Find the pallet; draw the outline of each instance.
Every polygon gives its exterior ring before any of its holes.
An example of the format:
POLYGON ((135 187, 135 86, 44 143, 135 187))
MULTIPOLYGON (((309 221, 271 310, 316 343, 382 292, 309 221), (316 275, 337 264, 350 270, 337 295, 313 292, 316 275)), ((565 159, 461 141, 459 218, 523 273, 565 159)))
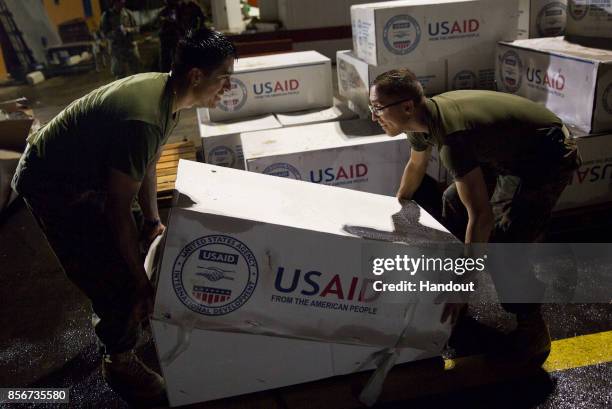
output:
POLYGON ((156 166, 157 180, 157 189, 158 201, 167 199, 172 196, 172 191, 174 190, 177 173, 178 164, 180 159, 192 160, 196 161, 196 149, 194 143, 190 141, 174 143, 164 145, 161 156, 156 166))

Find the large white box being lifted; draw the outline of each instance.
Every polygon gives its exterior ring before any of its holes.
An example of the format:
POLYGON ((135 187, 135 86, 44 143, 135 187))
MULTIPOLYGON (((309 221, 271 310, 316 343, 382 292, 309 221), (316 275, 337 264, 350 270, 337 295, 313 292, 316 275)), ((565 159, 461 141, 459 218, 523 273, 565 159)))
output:
POLYGON ((241 118, 258 115, 297 111, 318 108, 331 107, 333 103, 333 90, 331 74, 331 60, 315 51, 306 51, 256 57, 240 58, 235 62, 234 73, 231 78, 231 89, 225 93, 216 107, 207 111, 203 120, 215 122, 241 118))
POLYGON ((511 43, 499 43, 497 50, 497 60, 496 79, 501 91, 513 93, 543 104, 568 124, 592 133, 603 132, 612 129, 612 51, 585 47, 565 41, 562 37, 516 40, 511 43))
POLYGON ((262 132, 253 132, 246 135, 243 146, 246 168, 249 171, 358 190, 366 192, 394 196, 399 186, 402 174, 409 157, 410 149, 405 135, 393 137, 386 136, 378 125, 369 120, 351 120, 302 126, 262 132))
POLYGON ((509 41, 516 39, 518 20, 518 0, 406 0, 351 6, 351 15, 353 42, 353 49, 357 57, 372 65, 394 65, 412 62, 426 62, 445 59, 454 55, 468 55, 477 52, 487 55, 494 53, 496 42, 504 40, 509 41))
POLYGON ((422 243, 458 243, 439 223, 412 201, 401 206, 395 198, 342 189, 187 161, 180 161, 176 186, 179 194, 177 205, 172 208, 165 239, 160 252, 153 329, 170 402, 173 406, 259 391, 372 368, 379 351, 387 351, 401 363, 437 355, 448 340, 450 324, 440 322, 443 305, 434 303, 440 293, 405 293, 373 292, 372 283, 376 277, 366 266, 373 257, 392 257, 399 253, 419 258, 423 253, 422 243))

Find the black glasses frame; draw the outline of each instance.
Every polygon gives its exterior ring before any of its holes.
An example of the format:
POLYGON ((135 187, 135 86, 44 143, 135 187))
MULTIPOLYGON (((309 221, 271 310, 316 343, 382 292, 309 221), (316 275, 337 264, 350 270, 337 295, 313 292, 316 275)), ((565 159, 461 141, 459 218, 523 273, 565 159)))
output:
POLYGON ((404 102, 412 100, 412 98, 406 98, 381 107, 375 107, 370 104, 368 104, 369 109, 372 114, 376 116, 380 116, 381 112, 385 109, 392 106, 397 105, 404 102))

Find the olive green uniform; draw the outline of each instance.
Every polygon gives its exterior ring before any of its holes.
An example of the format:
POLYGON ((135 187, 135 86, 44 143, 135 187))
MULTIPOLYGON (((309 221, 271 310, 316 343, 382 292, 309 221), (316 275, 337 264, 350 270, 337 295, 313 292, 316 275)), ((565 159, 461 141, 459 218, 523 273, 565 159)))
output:
POLYGON ((117 78, 122 78, 130 74, 134 74, 140 72, 140 61, 134 43, 133 33, 122 32, 121 28, 128 29, 133 29, 137 27, 135 20, 131 13, 125 8, 118 12, 115 9, 111 8, 104 12, 101 18, 100 28, 102 32, 110 40, 111 69, 111 73, 117 78))
POLYGON ((109 353, 126 352, 136 344, 139 325, 128 321, 129 313, 137 300, 133 299, 134 278, 116 245, 105 211, 108 173, 110 169, 118 170, 137 180, 142 180, 149 165, 176 125, 179 115, 172 116, 173 95, 168 74, 146 73, 119 80, 102 87, 75 101, 51 121, 28 139, 29 144, 19 163, 13 182, 14 189, 21 194, 43 228, 48 240, 70 279, 91 299, 94 310, 100 319, 95 331, 109 353))
MULTIPOLYGON (((567 139, 567 131, 558 117, 541 105, 518 96, 490 91, 461 90, 441 94, 426 101, 428 133, 411 133, 408 138, 413 150, 422 151, 430 146, 439 150, 440 160, 454 178, 461 177, 479 166, 483 172, 495 220, 495 225, 490 238, 490 242, 532 242, 540 239, 550 219, 553 208, 578 165, 576 147, 572 140, 567 139)), ((444 192, 442 215, 445 225, 458 237, 464 238, 468 219, 467 212, 460 199, 454 183, 444 192)), ((524 304, 505 305, 506 309, 518 312, 530 307, 524 304)))

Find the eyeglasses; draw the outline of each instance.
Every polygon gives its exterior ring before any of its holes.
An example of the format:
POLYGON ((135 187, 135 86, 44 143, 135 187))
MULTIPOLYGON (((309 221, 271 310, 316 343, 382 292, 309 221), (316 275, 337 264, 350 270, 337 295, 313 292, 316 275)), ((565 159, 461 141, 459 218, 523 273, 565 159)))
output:
POLYGON ((412 98, 405 98, 407 99, 400 100, 390 104, 380 107, 375 107, 369 104, 368 105, 369 109, 372 114, 376 116, 380 116, 383 110, 389 107, 400 104, 400 103, 412 100, 412 98))

